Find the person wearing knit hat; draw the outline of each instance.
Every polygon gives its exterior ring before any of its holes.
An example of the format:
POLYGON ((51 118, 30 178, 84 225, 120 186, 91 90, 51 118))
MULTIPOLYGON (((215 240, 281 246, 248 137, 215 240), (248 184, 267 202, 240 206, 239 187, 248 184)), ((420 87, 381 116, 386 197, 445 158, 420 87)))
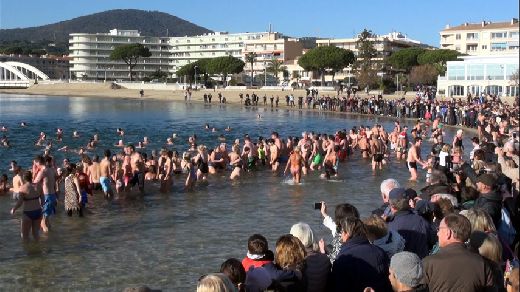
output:
POLYGON ((389 278, 394 292, 395 291, 422 291, 421 283, 423 276, 423 267, 420 258, 414 253, 404 251, 395 254, 391 259, 389 270, 389 278))

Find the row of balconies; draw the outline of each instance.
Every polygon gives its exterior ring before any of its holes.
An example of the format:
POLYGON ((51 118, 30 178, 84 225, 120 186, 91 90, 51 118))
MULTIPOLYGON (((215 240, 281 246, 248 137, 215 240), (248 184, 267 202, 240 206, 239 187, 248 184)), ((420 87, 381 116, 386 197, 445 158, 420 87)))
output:
MULTIPOLYGON (((69 50, 71 51, 84 50, 105 51, 110 51, 114 50, 115 47, 98 47, 83 45, 84 46, 78 45, 72 45, 74 46, 69 46, 69 50)), ((148 47, 148 49, 152 52, 169 52, 172 50, 169 48, 152 48, 148 47)), ((128 45, 126 44, 121 44, 124 45, 128 45)))

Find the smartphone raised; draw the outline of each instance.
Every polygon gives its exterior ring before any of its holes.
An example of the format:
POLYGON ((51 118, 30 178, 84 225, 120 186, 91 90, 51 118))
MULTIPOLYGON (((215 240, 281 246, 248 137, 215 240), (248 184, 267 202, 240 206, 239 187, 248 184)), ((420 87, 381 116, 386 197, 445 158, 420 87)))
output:
POLYGON ((318 202, 314 203, 314 209, 316 210, 320 210, 322 206, 322 203, 321 202, 318 202))

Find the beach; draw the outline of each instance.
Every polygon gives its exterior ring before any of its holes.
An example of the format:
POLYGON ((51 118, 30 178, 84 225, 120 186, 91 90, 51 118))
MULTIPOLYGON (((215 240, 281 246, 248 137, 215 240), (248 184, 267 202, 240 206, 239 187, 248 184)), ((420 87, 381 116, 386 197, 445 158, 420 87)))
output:
MULTIPOLYGON (((90 97, 119 98, 133 98, 140 99, 139 90, 123 88, 119 89, 111 89, 111 82, 102 83, 86 82, 79 82, 77 83, 44 83, 36 84, 26 89, 0 89, 0 93, 11 94, 43 95, 50 96, 67 96, 90 97)), ((306 96, 306 91, 303 89, 274 90, 250 89, 208 89, 192 91, 192 102, 203 102, 203 93, 212 94, 213 98, 213 102, 218 102, 218 93, 220 92, 226 99, 226 103, 231 104, 240 104, 240 93, 244 94, 244 100, 246 93, 250 95, 254 93, 258 95, 260 99, 258 104, 262 104, 262 97, 266 94, 268 105, 270 96, 279 96, 281 105, 285 104, 285 96, 292 93, 295 97, 306 96)), ((178 101, 184 101, 184 90, 164 90, 144 89, 144 96, 141 98, 150 99, 178 101)), ((383 94, 384 98, 389 99, 403 98, 403 94, 383 94)), ((336 96, 338 92, 332 91, 320 91, 319 96, 336 96)), ((408 100, 413 100, 416 95, 415 91, 408 91, 404 97, 408 100)), ((362 97, 367 96, 377 95, 377 91, 373 91, 368 95, 364 92, 358 92, 357 95, 362 97)), ((503 101, 510 104, 514 103, 514 97, 502 97, 503 101)), ((445 100, 449 98, 443 97, 437 97, 437 100, 445 100)), ((339 96, 347 96, 346 91, 339 96)), ((145 84, 146 87, 150 87, 150 84, 145 84)), ((132 87, 136 87, 135 83, 132 87)))

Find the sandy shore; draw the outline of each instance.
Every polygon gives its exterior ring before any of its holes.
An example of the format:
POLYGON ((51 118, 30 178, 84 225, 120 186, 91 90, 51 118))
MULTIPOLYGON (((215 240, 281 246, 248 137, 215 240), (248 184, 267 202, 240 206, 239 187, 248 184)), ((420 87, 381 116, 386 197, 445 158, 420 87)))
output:
MULTIPOLYGON (((111 89, 110 83, 57 83, 55 84, 36 84, 27 89, 0 89, 0 93, 13 94, 41 95, 56 96, 79 96, 90 97, 113 98, 133 98, 140 99, 139 90, 133 89, 111 89)), ((260 96, 260 103, 262 103, 262 98, 265 94, 268 98, 268 105, 270 96, 279 96, 281 105, 285 105, 285 96, 291 92, 295 97, 301 96, 305 96, 305 90, 301 89, 295 90, 255 90, 251 89, 241 90, 209 89, 211 90, 202 90, 194 91, 192 95, 192 101, 197 102, 203 102, 203 97, 204 93, 211 93, 213 97, 212 102, 218 102, 218 93, 220 92, 226 99, 228 104, 240 104, 239 94, 252 94, 253 92, 260 96)), ((144 92, 144 99, 154 99, 178 101, 184 101, 184 91, 180 90, 148 90, 144 92)), ((402 95, 388 94, 383 97, 390 99, 402 98, 402 95)), ((405 98, 412 101, 415 97, 415 92, 408 92, 405 98)), ((511 104, 515 101, 513 97, 504 97, 502 100, 511 104)), ((333 91, 324 91, 319 94, 334 96, 337 93, 333 91)), ((366 93, 359 93, 360 96, 366 96, 366 93)), ((445 99, 437 97, 441 100, 445 99)))
MULTIPOLYGON (((110 83, 58 83, 56 84, 37 84, 27 89, 0 89, 0 93, 15 94, 41 95, 58 96, 76 96, 116 98, 140 98, 138 90, 132 89, 110 89, 110 83)), ((243 92, 244 96, 247 92, 250 96, 253 92, 260 96, 260 102, 262 102, 262 98, 264 94, 269 98, 271 96, 280 96, 280 104, 285 104, 285 96, 291 92, 295 97, 301 96, 305 96, 305 90, 254 90, 250 89, 244 90, 223 90, 225 89, 215 90, 201 90, 193 92, 192 97, 192 101, 197 102, 203 102, 203 97, 204 93, 211 93, 213 97, 212 102, 218 101, 218 93, 221 92, 229 104, 240 104, 239 94, 243 92)), ((184 92, 181 90, 174 90, 170 91, 162 90, 145 90, 144 99, 156 99, 167 100, 184 101, 184 92)), ((325 95, 335 95, 336 92, 331 91, 319 92, 325 95)), ((385 95, 386 98, 397 98, 402 96, 392 95, 385 95)), ((413 92, 406 97, 413 98, 413 92)))

